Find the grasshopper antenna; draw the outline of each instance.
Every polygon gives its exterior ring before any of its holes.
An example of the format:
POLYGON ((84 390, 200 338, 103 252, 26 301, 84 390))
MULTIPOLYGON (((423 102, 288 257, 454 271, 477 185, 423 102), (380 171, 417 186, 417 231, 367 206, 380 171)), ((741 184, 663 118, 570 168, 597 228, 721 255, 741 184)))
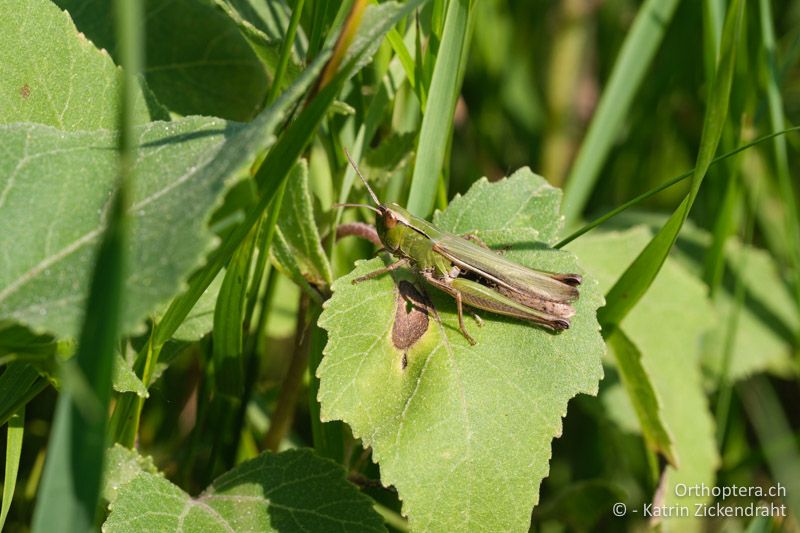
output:
POLYGON ((349 162, 366 187, 373 201, 377 206, 381 206, 381 203, 374 192, 371 188, 362 174, 346 148, 343 149, 349 162))
POLYGON ((379 214, 382 214, 380 210, 371 205, 358 203, 336 203, 331 205, 333 208, 346 207, 361 207, 369 209, 379 214))

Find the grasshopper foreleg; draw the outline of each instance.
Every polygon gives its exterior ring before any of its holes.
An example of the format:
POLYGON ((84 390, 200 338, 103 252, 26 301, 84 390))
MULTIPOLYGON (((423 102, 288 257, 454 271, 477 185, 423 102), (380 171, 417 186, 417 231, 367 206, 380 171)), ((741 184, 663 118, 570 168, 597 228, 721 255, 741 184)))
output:
POLYGON ((477 234, 472 232, 469 232, 462 235, 465 240, 471 241, 486 249, 491 249, 477 234))
POLYGON ((394 270, 403 266, 407 266, 409 264, 409 260, 406 258, 402 258, 394 263, 389 265, 388 266, 371 272, 363 276, 353 279, 352 282, 353 284, 357 284, 382 275, 386 273, 394 270))

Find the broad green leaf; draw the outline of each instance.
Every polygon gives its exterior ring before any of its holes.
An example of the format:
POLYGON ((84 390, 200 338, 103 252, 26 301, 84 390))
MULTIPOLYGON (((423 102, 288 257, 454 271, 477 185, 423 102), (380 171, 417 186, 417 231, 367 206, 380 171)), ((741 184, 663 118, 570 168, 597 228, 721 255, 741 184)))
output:
POLYGON ((371 500, 346 481, 341 467, 332 461, 315 456, 310 450, 293 450, 278 454, 265 453, 238 466, 215 480, 212 485, 195 499, 160 475, 145 471, 135 472, 136 460, 116 451, 123 472, 119 475, 110 472, 110 478, 122 480, 115 496, 111 501, 109 516, 102 529, 106 533, 148 531, 187 531, 224 532, 237 531, 376 532, 385 531, 382 519, 371 507, 371 500))
POLYGON ((151 457, 139 455, 136 451, 127 448, 118 444, 106 450, 106 465, 103 482, 103 498, 112 505, 115 501, 120 490, 125 484, 139 476, 147 474, 160 475, 151 457))
MULTIPOLYGON (((171 110, 183 115, 201 114, 243 121, 253 118, 263 103, 267 87, 267 79, 262 65, 232 20, 206 2, 194 0, 147 0, 146 5, 146 51, 147 63, 144 72, 149 86, 160 101, 171 110)), ((114 38, 110 3, 102 0, 56 0, 57 4, 71 13, 79 30, 95 43, 96 47, 106 49, 118 61, 118 44, 114 38)))
POLYGON ((536 176, 527 167, 517 171, 508 179, 493 183, 484 178, 473 184, 467 196, 456 195, 450 202, 452 209, 434 214, 434 222, 452 232, 459 234, 473 233, 480 238, 487 237, 496 242, 506 239, 510 245, 515 241, 523 242, 527 239, 549 244, 556 241, 563 224, 564 219, 559 210, 562 192, 536 176), (516 236, 519 231, 530 232, 524 240, 516 236), (489 197, 491 204, 485 203, 489 197))
MULTIPOLYGON (((48 0, 8 0, 0 3, 0 63, 3 67, 3 73, 0 77, 0 123, 31 122, 47 124, 67 131, 105 129, 115 128, 119 110, 118 96, 121 82, 121 73, 107 53, 98 49, 76 29, 69 16, 48 0)), ((134 122, 139 123, 147 122, 150 116, 143 96, 140 91, 136 96, 134 122)))
MULTIPOLYGON (((714 323, 714 311, 707 299, 704 285, 676 261, 669 259, 650 289, 622 322, 620 328, 641 353, 641 364, 651 382, 660 406, 659 415, 671 438, 678 467, 666 467, 661 505, 689 505, 693 510, 693 504, 707 501, 702 496, 678 498, 674 487, 681 482, 689 486, 702 483, 713 487, 719 459, 716 449, 713 420, 709 412, 700 370, 700 350, 702 337, 709 332, 714 323)), ((638 227, 627 231, 585 236, 566 247, 577 253, 599 279, 601 288, 609 287, 629 263, 649 241, 650 233, 646 228, 638 227)), ((675 517, 667 520, 664 525, 668 531, 682 531, 699 524, 693 516, 687 519, 675 517)))
MULTIPOLYGON (((557 335, 523 322, 480 311, 484 324, 480 328, 469 315, 465 316, 466 326, 478 343, 471 347, 459 332, 454 300, 434 289, 421 287, 433 303, 426 330, 411 346, 398 349, 392 336, 397 308, 406 309, 406 301, 397 298, 397 284, 390 274, 354 286, 350 280, 382 266, 380 258, 358 264, 354 271, 336 281, 319 323, 328 332, 329 340, 318 371, 322 420, 344 420, 373 452, 373 458, 380 464, 382 483, 396 486, 413 529, 443 531, 485 530, 528 531, 531 508, 538 500, 538 486, 547 474, 551 440, 559 435, 569 399, 579 393, 595 394, 602 375, 600 359, 604 349, 594 313, 603 301, 593 277, 585 275, 571 329, 557 335)), ((573 254, 551 250, 544 243, 557 239, 559 193, 525 168, 496 184, 480 181, 464 197, 454 200, 445 212, 436 214, 433 221, 446 231, 475 231, 488 245, 513 246, 506 253, 509 258, 529 267, 558 272, 583 272, 573 254)), ((415 283, 411 274, 398 271, 398 276, 415 283)))
MULTIPOLYGON (((95 249, 105 226, 105 219, 116 176, 115 136, 109 131, 65 133, 46 126, 19 124, 0 127, 4 155, 0 161, 0 248, 10 251, 0 277, 0 315, 61 337, 75 336, 83 311, 95 249)), ((128 301, 122 320, 122 332, 132 332, 146 315, 176 293, 190 270, 196 267, 213 243, 213 237, 204 223, 226 186, 226 178, 243 162, 226 160, 223 150, 243 127, 215 119, 189 118, 173 123, 154 123, 137 128, 140 143, 131 205, 132 225, 129 274, 125 283, 128 301)))
MULTIPOLYGON (((287 249, 277 258, 281 263, 292 261, 303 278, 310 283, 319 287, 329 286, 332 279, 331 268, 318 234, 308 182, 308 166, 306 160, 300 159, 287 178, 287 187, 284 195, 278 220, 278 230, 287 249)), ((284 265, 284 269, 290 273, 295 269, 284 265)))

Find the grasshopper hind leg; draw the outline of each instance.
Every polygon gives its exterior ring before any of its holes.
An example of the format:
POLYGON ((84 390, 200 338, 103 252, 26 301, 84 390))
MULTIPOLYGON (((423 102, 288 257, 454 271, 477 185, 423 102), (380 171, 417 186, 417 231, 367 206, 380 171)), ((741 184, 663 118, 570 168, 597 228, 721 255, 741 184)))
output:
MULTIPOLYGON (((456 302, 459 326, 460 332, 471 345, 475 345, 476 343, 475 339, 468 333, 464 324, 463 315, 463 298, 461 292, 445 281, 437 277, 431 272, 422 271, 421 273, 423 277, 428 283, 453 296, 456 302)), ((475 316, 480 325, 482 322, 479 317, 475 316)))
POLYGON ((463 310, 462 297, 461 292, 456 290, 454 293, 456 301, 458 317, 459 324, 459 328, 462 334, 471 345, 475 345, 476 341, 469 334, 466 330, 464 323, 463 316, 463 310))

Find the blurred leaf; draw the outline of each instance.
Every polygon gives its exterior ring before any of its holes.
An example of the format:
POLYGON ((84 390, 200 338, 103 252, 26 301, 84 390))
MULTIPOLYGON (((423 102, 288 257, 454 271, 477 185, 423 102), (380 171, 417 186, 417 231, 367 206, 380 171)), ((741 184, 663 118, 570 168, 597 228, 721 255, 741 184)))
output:
MULTIPOLYGON (((105 129, 115 128, 119 110, 118 94, 120 89, 121 73, 106 52, 97 49, 76 29, 69 16, 48 0, 8 0, 0 3, 0 33, 2 40, 0 47, 0 62, 3 66, 3 74, 0 78, 0 123, 33 122, 50 125, 65 131, 105 129)), ((134 123, 148 122, 150 115, 143 95, 139 91, 136 96, 134 123)))
MULTIPOLYGON (((595 394, 602 371, 599 358, 604 349, 594 314, 602 300, 592 277, 585 277, 572 328, 557 335, 519 321, 483 312, 484 325, 479 329, 467 315, 467 327, 479 343, 471 347, 459 332, 454 300, 432 289, 426 290, 437 312, 426 333, 406 351, 394 348, 391 334, 396 305, 396 283, 389 274, 354 286, 350 280, 383 265, 375 258, 336 281, 319 324, 328 331, 329 341, 317 374, 321 378, 319 397, 324 421, 340 419, 349 424, 380 464, 382 482, 396 486, 413 530, 524 530, 529 526, 531 506, 538 500, 539 481, 547 474, 551 440, 560 434, 568 400, 579 393, 595 394)), ((555 272, 580 272, 574 255, 551 250, 533 239, 549 243, 557 239, 559 193, 525 168, 495 185, 482 181, 433 220, 442 229, 455 232, 472 229, 489 245, 513 245, 506 255, 522 264, 555 272), (528 232, 523 227, 540 228, 528 232)))
POLYGON ((648 444, 653 451, 661 453, 674 466, 678 466, 678 461, 673 450, 672 439, 662 420, 659 402, 648 374, 642 364, 642 356, 639 350, 629 338, 621 330, 615 330, 607 339, 608 344, 615 356, 616 365, 630 401, 635 409, 640 428, 648 444))
MULTIPOLYGON (((220 8, 236 25, 244 38, 272 76, 273 80, 279 63, 282 42, 285 37, 286 21, 277 19, 282 18, 288 20, 288 16, 284 11, 290 10, 284 2, 274 1, 268 5, 263 2, 251 2, 247 0, 213 0, 214 4, 220 8)), ((295 48, 290 45, 287 66, 287 72, 280 85, 281 89, 295 78, 301 72, 301 64, 294 53, 290 53, 295 48)))
POLYGON ((9 322, 0 326, 0 356, 9 354, 26 355, 31 355, 39 357, 46 357, 55 355, 58 348, 57 343, 53 337, 45 334, 41 335, 36 335, 28 329, 20 325, 9 322))
MULTIPOLYGON (((220 477, 197 498, 193 498, 159 474, 142 471, 132 476, 126 473, 122 478, 131 478, 120 486, 110 506, 111 512, 103 527, 105 532, 164 531, 190 530, 197 531, 287 531, 328 532, 332 531, 373 532, 385 531, 382 518, 371 508, 371 500, 346 481, 341 467, 332 461, 317 457, 309 450, 292 450, 277 455, 266 453, 243 463, 220 477)), ((121 464, 127 469, 131 460, 123 457, 121 464)))
MULTIPOLYGON (((775 257, 764 250, 744 244, 732 237, 725 247, 726 271, 721 285, 712 302, 719 317, 728 317, 734 298, 736 277, 740 275, 745 291, 745 300, 740 310, 728 368, 728 379, 735 381, 758 372, 769 371, 784 376, 797 372, 792 355, 795 331, 800 330, 800 317, 793 303, 791 292, 781 275, 775 257)), ((708 232, 688 221, 683 227, 672 256, 699 278, 702 274, 704 251, 712 240, 708 232)), ((715 375, 719 372, 727 327, 726 322, 722 319, 704 340, 702 361, 707 370, 715 375)), ((663 224, 666 217, 661 214, 636 211, 619 216, 614 226, 620 228, 645 223, 654 231, 663 224)))
POLYGON ((282 274, 290 279, 308 295, 316 301, 321 302, 321 297, 319 293, 309 282, 303 274, 298 263, 292 253, 292 250, 279 228, 277 227, 270 250, 271 255, 277 268, 282 274))
MULTIPOLYGON (((195 0, 148 0, 145 7, 146 49, 147 64, 144 71, 148 84, 160 101, 171 110, 182 115, 201 114, 243 121, 252 119, 262 105, 267 88, 267 79, 262 65, 232 20, 206 2, 195 0)), ((103 0, 54 0, 61 7, 69 11, 79 29, 100 48, 106 48, 119 64, 118 44, 114 38, 110 3, 103 0)))
MULTIPOLYGON (((620 328, 641 352, 641 363, 651 382, 661 408, 659 415, 671 438, 679 468, 668 466, 665 471, 666 479, 659 493, 663 499, 656 505, 686 505, 693 509, 694 503, 707 502, 703 496, 676 496, 675 486, 681 482, 690 487, 702 483, 713 487, 719 460, 716 448, 713 420, 710 414, 700 371, 700 348, 702 338, 714 324, 714 311, 706 297, 704 285, 676 261, 668 259, 652 286, 621 324, 620 328)), ((601 289, 610 286, 624 268, 649 241, 650 232, 641 226, 627 231, 584 236, 566 247, 579 254, 585 264, 599 280, 601 289)), ((688 518, 673 517, 665 521, 664 527, 669 530, 683 531, 690 527, 697 528, 699 520, 693 515, 688 518)))
POLYGON ((113 389, 118 392, 132 392, 143 398, 148 398, 148 391, 140 379, 132 369, 131 366, 121 354, 116 354, 112 379, 113 389))
POLYGON ((463 56, 466 52, 469 39, 469 23, 473 0, 450 0, 448 6, 442 40, 438 50, 419 135, 416 158, 407 207, 409 211, 419 216, 427 217, 433 209, 438 184, 451 131, 456 102, 461 89, 463 56))
MULTIPOLYGON (((737 240, 731 240, 726 247, 725 253, 726 263, 729 269, 728 282, 715 296, 714 303, 720 316, 728 316, 735 303, 733 277, 738 277, 743 284, 745 297, 740 309, 728 363, 726 380, 734 382, 758 372, 769 371, 785 376, 798 373, 793 357, 795 337, 800 330, 800 316, 792 298, 790 290, 778 271, 775 258, 765 251, 743 244, 737 240)), ((724 324, 720 324, 706 342, 704 364, 715 376, 721 370, 726 331, 724 324)))
POLYGON ((283 262, 290 260, 296 264, 296 270, 310 283, 319 287, 326 287, 331 283, 332 274, 329 262, 320 241, 308 184, 308 166, 305 159, 300 159, 287 178, 287 186, 284 196, 278 221, 278 229, 282 243, 286 245, 288 254, 280 253, 279 261, 286 271, 292 272, 283 262))
POLYGON ((212 282, 201 295, 199 299, 175 333, 173 337, 178 340, 189 341, 198 341, 213 329, 213 319, 215 306, 224 275, 224 269, 212 282))
MULTIPOLYGON (((300 77, 272 104, 266 108, 252 121, 240 129, 237 135, 232 135, 221 151, 221 155, 214 160, 211 165, 215 174, 231 175, 250 166, 260 151, 270 147, 275 141, 273 131, 285 119, 289 110, 305 92, 318 75, 326 58, 323 54, 306 68, 300 77)), ((244 221, 236 225, 225 237, 220 248, 211 256, 207 265, 196 273, 189 281, 187 290, 170 303, 154 333, 154 343, 156 347, 164 344, 178 328, 207 288, 214 280, 252 228, 260 218, 263 211, 269 205, 272 195, 263 190, 258 202, 250 205, 244 221)), ((281 184, 275 183, 275 191, 281 184)), ((271 174, 271 178, 281 181, 271 174)), ((273 172, 277 169, 270 167, 273 172)))
MULTIPOLYGON (((405 132, 401 133, 393 132, 382 141, 380 145, 375 148, 368 150, 364 155, 363 163, 361 167, 363 174, 370 176, 370 181, 381 181, 380 178, 375 179, 376 174, 381 173, 386 174, 390 174, 403 167, 413 153, 415 147, 416 135, 414 132, 405 132)), ((389 181, 390 177, 386 177, 383 181, 389 181)))
MULTIPOLYGON (((108 131, 64 133, 49 127, 28 124, 0 127, 0 138, 7 154, 0 162, 0 206, 0 248, 14 251, 10 262, 0 273, 0 315, 10 317, 39 331, 45 330, 61 337, 75 336, 83 314, 90 273, 99 240, 105 227, 109 200, 115 188, 115 135, 108 131)), ((243 163, 238 153, 235 160, 226 160, 225 143, 244 136, 243 127, 218 120, 197 117, 170 123, 155 123, 137 128, 140 143, 131 208, 130 268, 126 283, 128 302, 122 319, 122 333, 135 330, 146 315, 179 290, 189 271, 197 266, 214 241, 204 222, 227 186, 227 178, 243 163)))

